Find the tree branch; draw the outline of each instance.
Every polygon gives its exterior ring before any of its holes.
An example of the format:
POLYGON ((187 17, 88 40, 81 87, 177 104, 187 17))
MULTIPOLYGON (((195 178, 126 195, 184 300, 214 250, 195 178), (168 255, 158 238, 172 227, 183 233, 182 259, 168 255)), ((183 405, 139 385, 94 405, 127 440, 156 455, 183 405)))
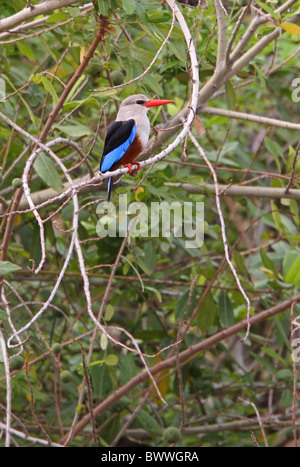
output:
MULTIPOLYGON (((185 364, 202 352, 230 337, 237 334, 247 328, 248 324, 247 318, 232 326, 222 330, 203 341, 189 347, 177 355, 172 356, 151 367, 150 371, 152 375, 156 374, 167 369, 174 367, 178 358, 181 365, 185 364)), ((128 393, 139 384, 147 380, 149 374, 145 371, 130 379, 130 381, 115 391, 95 408, 92 416, 97 417, 128 393)), ((288 309, 294 303, 300 303, 300 294, 299 294, 282 303, 262 312, 250 317, 250 322, 251 326, 257 325, 262 322, 288 309)), ((89 413, 83 417, 74 429, 74 437, 81 433, 84 428, 91 422, 91 414, 89 413)), ((67 437, 63 437, 60 443, 64 444, 67 437)))
POLYGON ((13 28, 27 20, 37 16, 49 13, 56 9, 65 7, 69 6, 73 4, 82 2, 82 0, 49 0, 34 6, 34 8, 26 7, 17 13, 9 17, 0 20, 0 32, 10 30, 8 29, 13 28))
MULTIPOLYGON (((227 196, 240 196, 261 198, 280 199, 291 199, 300 200, 300 190, 296 189, 289 190, 287 194, 286 188, 279 188, 267 187, 253 186, 231 185, 219 185, 220 195, 227 196)), ((185 189, 189 194, 203 194, 208 190, 215 194, 215 186, 211 184, 209 185, 201 185, 203 186, 189 184, 185 183, 166 183, 167 186, 181 187, 185 189)))
POLYGON ((216 108, 207 106, 202 106, 204 107, 199 107, 199 111, 198 113, 214 115, 224 116, 224 117, 254 122, 256 123, 278 127, 286 129, 300 131, 300 122, 299 124, 271 118, 245 113, 224 109, 220 108, 216 108))
MULTIPOLYGON (((4 32, 0 33, 0 39, 3 39, 11 35, 17 34, 21 34, 28 30, 29 29, 33 29, 41 26, 45 24, 46 23, 49 16, 45 16, 45 17, 22 24, 6 32, 4 32)), ((93 4, 92 2, 83 6, 79 6, 79 8, 81 12, 85 11, 90 8, 93 8, 93 4)))
POLYGON ((218 28, 218 45, 217 58, 216 69, 222 65, 225 60, 226 54, 227 45, 226 42, 226 29, 225 12, 219 1, 220 0, 215 0, 214 3, 217 18, 218 28))

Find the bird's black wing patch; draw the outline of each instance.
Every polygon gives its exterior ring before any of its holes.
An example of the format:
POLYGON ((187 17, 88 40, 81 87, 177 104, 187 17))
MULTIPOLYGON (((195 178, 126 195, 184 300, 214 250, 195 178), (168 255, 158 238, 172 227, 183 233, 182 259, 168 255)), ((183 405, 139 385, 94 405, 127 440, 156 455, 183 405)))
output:
POLYGON ((124 143, 130 136, 133 127, 135 123, 134 119, 131 119, 127 121, 116 121, 112 124, 108 130, 105 140, 102 158, 107 154, 115 149, 124 143))

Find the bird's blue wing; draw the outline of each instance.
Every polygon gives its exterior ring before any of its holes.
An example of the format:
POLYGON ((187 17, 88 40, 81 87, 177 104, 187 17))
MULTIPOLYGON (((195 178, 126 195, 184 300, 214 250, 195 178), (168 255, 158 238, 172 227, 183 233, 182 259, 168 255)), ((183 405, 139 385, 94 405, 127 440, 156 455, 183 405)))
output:
POLYGON ((100 171, 103 173, 112 169, 115 164, 120 161, 126 152, 129 147, 133 142, 135 138, 136 134, 136 127, 135 123, 133 119, 125 122, 115 122, 109 130, 107 134, 104 147, 103 154, 100 166, 100 171))

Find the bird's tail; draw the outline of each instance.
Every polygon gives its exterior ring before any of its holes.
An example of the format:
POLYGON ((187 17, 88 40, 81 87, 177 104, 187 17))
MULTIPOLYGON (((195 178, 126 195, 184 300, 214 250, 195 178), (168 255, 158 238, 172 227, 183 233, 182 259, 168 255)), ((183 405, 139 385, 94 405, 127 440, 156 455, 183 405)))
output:
POLYGON ((110 178, 108 179, 107 192, 107 199, 108 203, 110 201, 112 184, 112 179, 110 178))

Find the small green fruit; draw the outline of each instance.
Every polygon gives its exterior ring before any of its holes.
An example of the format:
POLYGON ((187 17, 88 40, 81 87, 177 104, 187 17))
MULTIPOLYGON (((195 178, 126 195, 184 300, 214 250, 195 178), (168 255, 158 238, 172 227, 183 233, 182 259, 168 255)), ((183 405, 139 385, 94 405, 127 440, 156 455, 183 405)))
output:
POLYGON ((17 356, 13 358, 12 359, 10 362, 10 369, 13 370, 18 370, 22 368, 24 364, 24 358, 21 356, 17 356))
POLYGON ((52 346, 52 351, 54 354, 58 354, 61 352, 61 348, 62 349, 60 344, 58 343, 54 343, 52 346))
POLYGON ((15 188, 20 188, 22 185, 22 180, 19 178, 15 178, 14 180, 13 178, 12 185, 15 188))
POLYGON ((114 86, 115 85, 119 85, 123 83, 124 81, 124 75, 120 72, 121 71, 115 70, 111 72, 111 78, 114 86))
POLYGON ((72 372, 70 372, 66 370, 64 370, 63 372, 62 370, 61 376, 60 374, 61 380, 64 383, 68 383, 72 381, 73 377, 71 373, 72 372))
POLYGON ((171 444, 179 442, 181 439, 181 434, 178 428, 174 427, 169 427, 165 429, 163 436, 163 441, 168 444, 171 444))

